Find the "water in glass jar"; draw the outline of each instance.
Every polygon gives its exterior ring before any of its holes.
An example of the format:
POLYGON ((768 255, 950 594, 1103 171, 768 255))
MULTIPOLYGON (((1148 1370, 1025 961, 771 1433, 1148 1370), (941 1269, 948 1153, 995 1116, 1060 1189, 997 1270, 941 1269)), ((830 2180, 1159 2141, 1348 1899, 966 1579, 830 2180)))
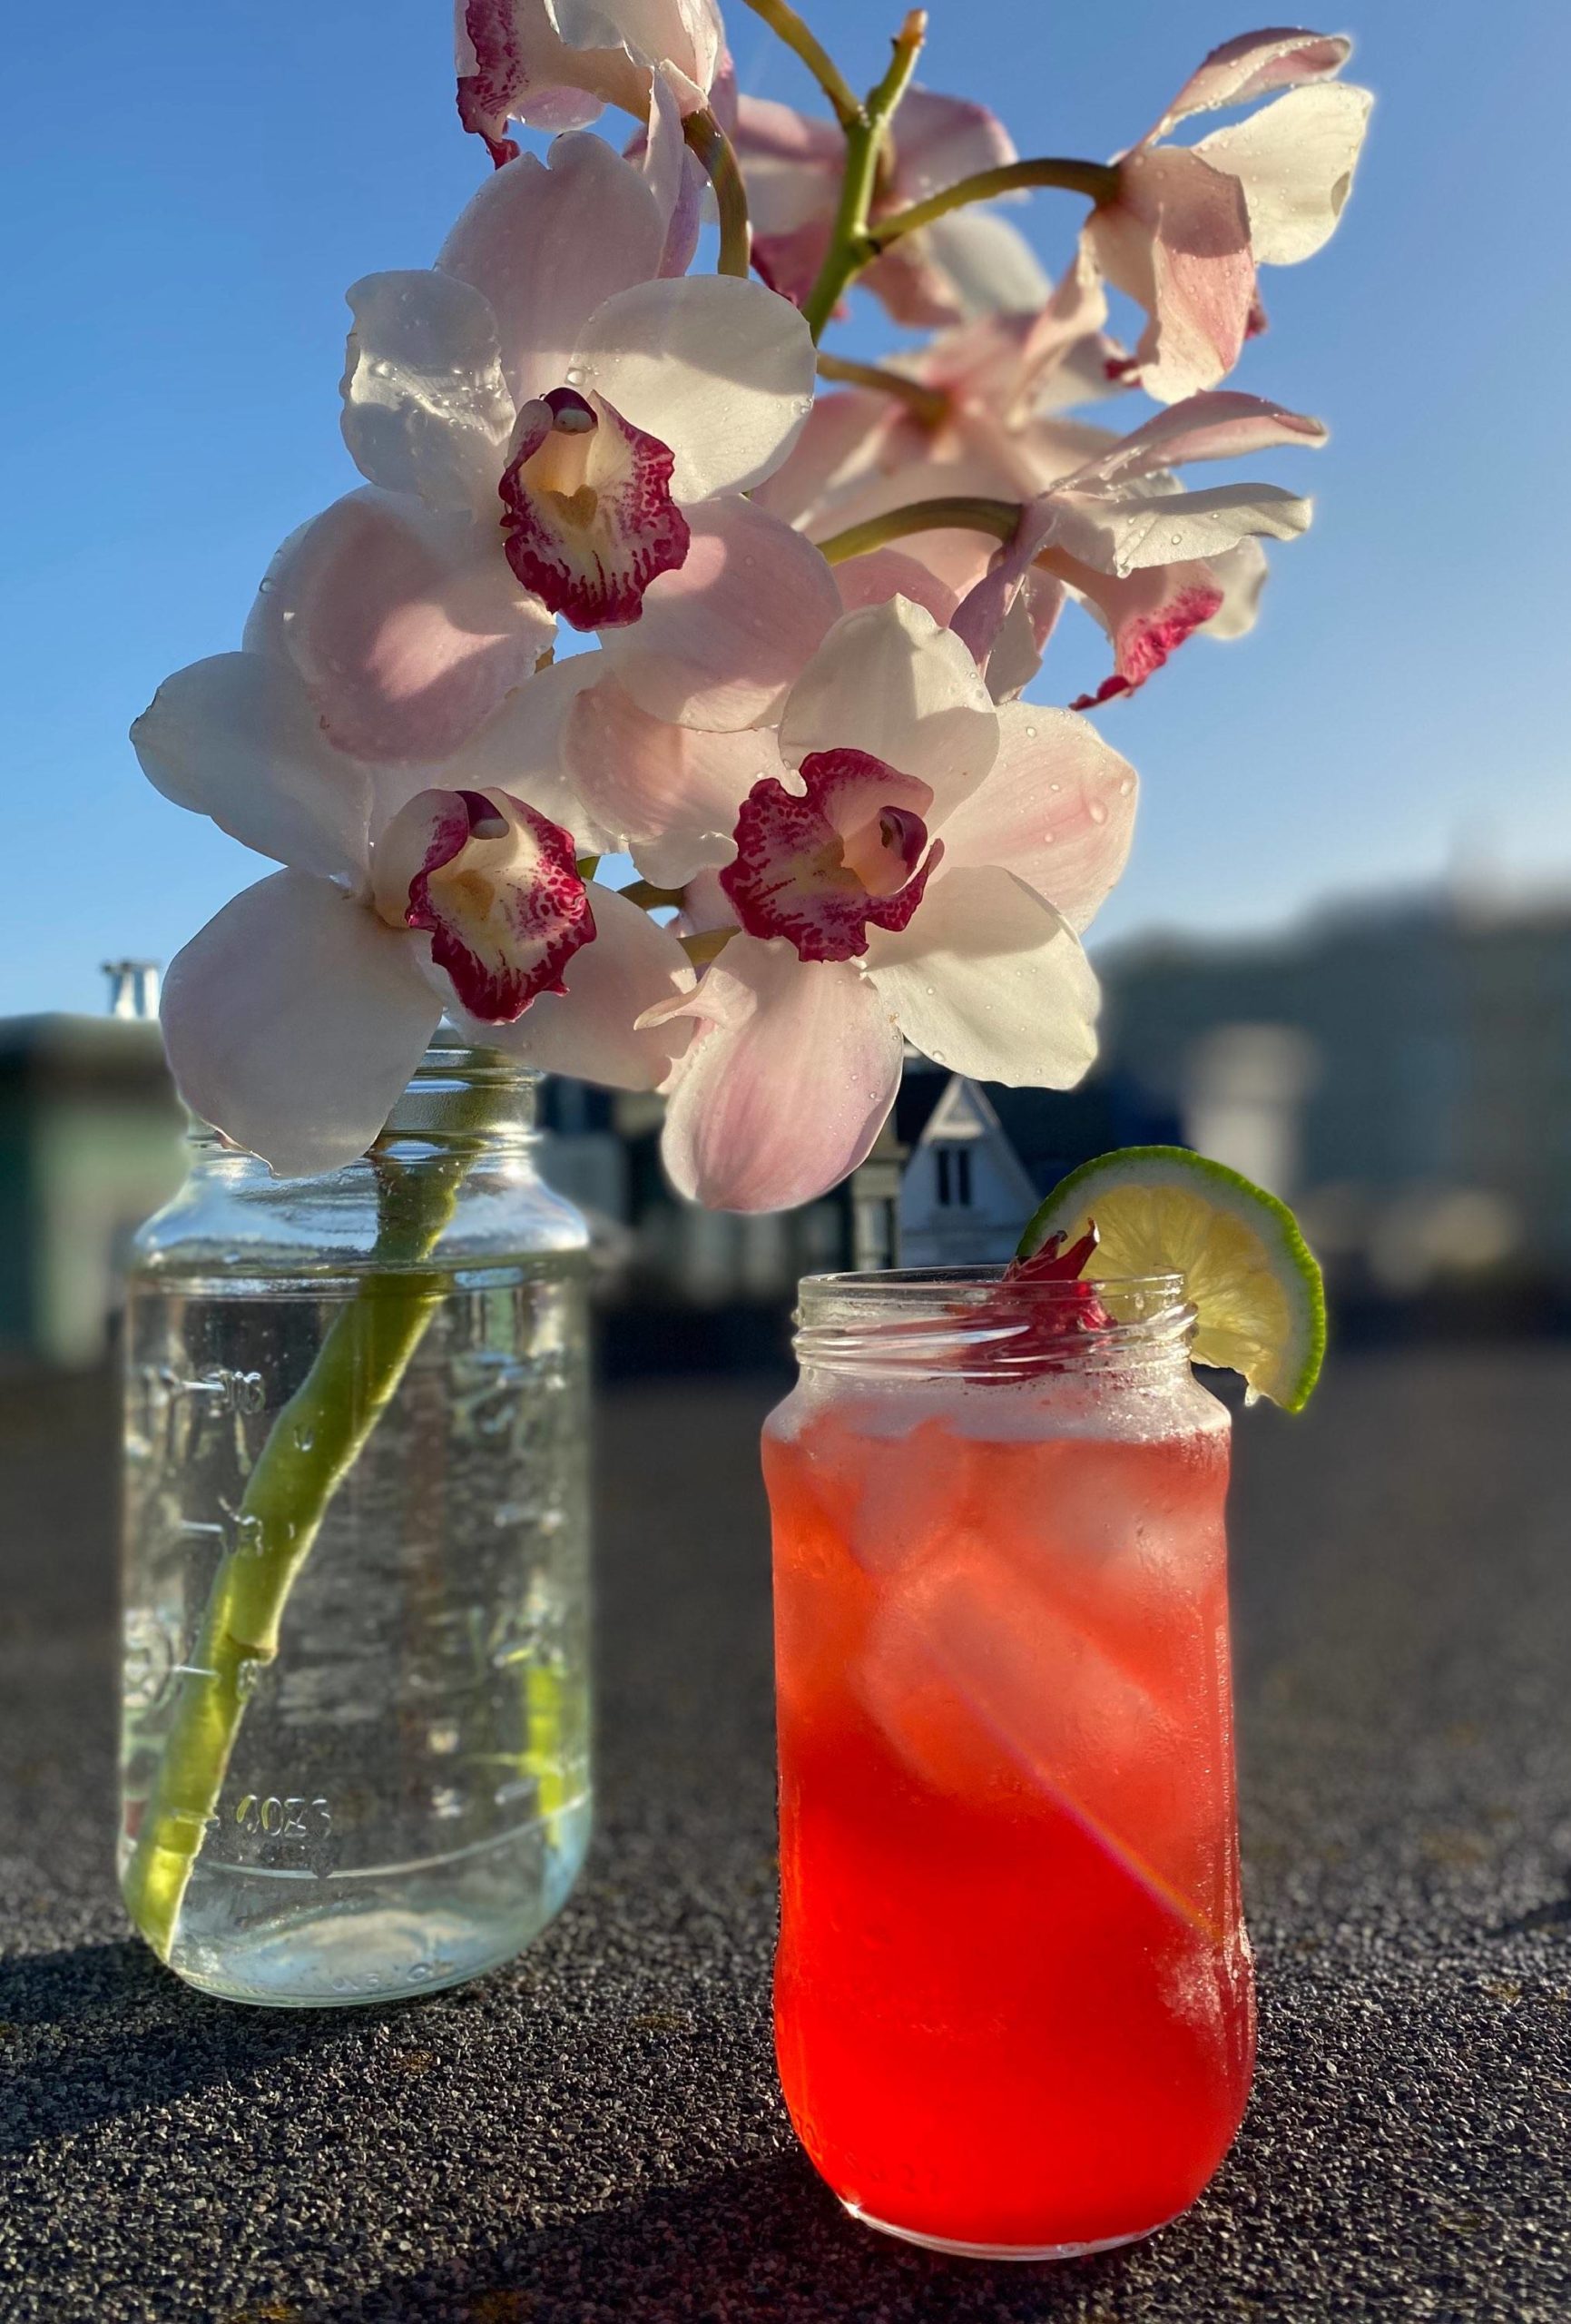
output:
MULTIPOLYGON (((589 1827, 585 1338, 577 1273, 520 1264, 461 1272, 437 1297, 390 1400, 337 1489, 285 1600, 275 1657, 243 1665, 243 1710, 176 1924, 170 1965, 194 1984, 238 2000, 288 2005, 384 2000, 452 1984, 516 1955, 560 1908, 581 1866, 589 1827)), ((201 1658, 204 1616, 225 1562, 248 1554, 245 1487, 260 1451, 357 1287, 352 1280, 251 1283, 162 1276, 132 1285, 128 1332, 123 1866, 129 1861, 183 1689, 206 1686, 201 1658)))

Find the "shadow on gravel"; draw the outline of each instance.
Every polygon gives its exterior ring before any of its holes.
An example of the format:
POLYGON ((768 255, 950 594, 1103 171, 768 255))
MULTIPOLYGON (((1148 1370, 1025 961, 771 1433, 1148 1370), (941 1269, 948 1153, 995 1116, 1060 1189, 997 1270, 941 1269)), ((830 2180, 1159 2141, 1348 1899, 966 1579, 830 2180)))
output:
POLYGON ((654 2191, 637 2202, 475 2253, 474 2259, 442 2272, 388 2280, 349 2311, 358 2324, 405 2324, 415 2316, 438 2317, 454 2324, 713 2324, 716 2319, 765 2316, 804 2320, 820 2315, 825 2287, 833 2286, 833 2313, 879 2317, 924 2314, 999 2324, 1084 2317, 1089 2293, 1115 2290, 1128 2263, 1123 2253, 1070 2264, 989 2266, 943 2259, 859 2228, 847 2218, 802 2156, 793 2152, 725 2171, 700 2185, 654 2191))
POLYGON ((1488 1932, 1491 1936, 1502 1937, 1564 1927, 1571 1928, 1571 1878, 1568 1878, 1566 1894, 1498 1924, 1488 1932))
POLYGON ((191 1991, 160 1965, 142 1943, 129 1937, 0 1961, 0 2051, 8 2052, 10 2070, 0 2082, 0 2154, 20 2155, 114 2117, 155 2111, 193 2093, 250 2078, 262 2065, 327 2047, 342 2029, 337 2012, 244 2013, 191 1991))

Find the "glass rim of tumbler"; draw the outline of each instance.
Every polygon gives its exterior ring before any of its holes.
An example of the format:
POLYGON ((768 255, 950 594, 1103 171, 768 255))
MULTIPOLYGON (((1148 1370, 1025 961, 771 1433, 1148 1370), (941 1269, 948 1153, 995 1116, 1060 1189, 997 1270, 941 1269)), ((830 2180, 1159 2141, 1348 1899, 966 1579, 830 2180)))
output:
POLYGON ((1067 1373, 1130 1373, 1188 1363, 1196 1316, 1178 1272, 1014 1282, 1008 1285, 1006 1305, 998 1299, 1007 1269, 997 1264, 815 1274, 800 1281, 793 1346, 802 1368, 896 1377, 924 1376, 991 1382, 1067 1373), (1095 1293, 1107 1320, 1087 1321, 1083 1312, 1085 1291, 1095 1293))

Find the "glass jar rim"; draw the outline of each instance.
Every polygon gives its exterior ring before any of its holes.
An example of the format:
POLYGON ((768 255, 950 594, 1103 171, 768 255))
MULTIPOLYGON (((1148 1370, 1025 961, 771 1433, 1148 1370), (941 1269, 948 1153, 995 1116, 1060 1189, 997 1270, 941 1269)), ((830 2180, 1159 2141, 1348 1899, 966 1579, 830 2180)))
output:
POLYGON ((1005 1265, 820 1274, 801 1278, 794 1344, 803 1368, 899 1375, 949 1374, 977 1380, 1006 1380, 1069 1371, 1132 1371, 1178 1361, 1187 1364, 1195 1317, 1182 1275, 1173 1271, 1139 1275, 1008 1280, 1005 1265), (1095 1295, 1095 1312, 1086 1315, 1086 1294, 1095 1295))
MULTIPOLYGON (((799 1290, 869 1300, 909 1293, 983 1301, 1006 1280, 1010 1262, 945 1266, 826 1272, 801 1277, 799 1290)), ((1087 1275, 1077 1277, 1021 1277, 1010 1288, 1036 1299, 1070 1299, 1086 1288, 1146 1295, 1183 1304, 1185 1288, 1184 1276, 1175 1269, 1136 1275, 1087 1275)))

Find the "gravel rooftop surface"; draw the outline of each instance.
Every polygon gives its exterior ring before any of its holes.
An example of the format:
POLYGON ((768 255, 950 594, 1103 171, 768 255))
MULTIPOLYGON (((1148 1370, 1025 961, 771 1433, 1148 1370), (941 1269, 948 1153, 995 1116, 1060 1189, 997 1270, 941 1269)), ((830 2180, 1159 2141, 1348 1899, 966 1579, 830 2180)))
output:
POLYGON ((126 1934, 111 1879, 113 1629, 111 1403, 103 1382, 9 1383, 0 1389, 0 2317, 8 2324, 442 2319, 481 2324, 977 2319, 1475 2319, 1561 2324, 1571 2315, 1571 1498, 1566 1488, 1571 1350, 1549 1344, 1343 1355, 1301 1423, 1256 1412, 1241 1426, 1233 1515, 1247 1892, 1261 1973, 1262 2055, 1239 2144, 1199 2207, 1147 2245, 1066 2267, 997 2269, 928 2257, 850 2224, 797 2152, 773 2083, 767 1984, 775 1916, 766 1531, 753 1445, 769 1384, 691 1381, 616 1391, 602 1412, 602 1811, 598 1843, 574 1903, 528 1957, 473 1986, 399 2007, 300 2014, 233 2008, 185 1989, 126 1934))

